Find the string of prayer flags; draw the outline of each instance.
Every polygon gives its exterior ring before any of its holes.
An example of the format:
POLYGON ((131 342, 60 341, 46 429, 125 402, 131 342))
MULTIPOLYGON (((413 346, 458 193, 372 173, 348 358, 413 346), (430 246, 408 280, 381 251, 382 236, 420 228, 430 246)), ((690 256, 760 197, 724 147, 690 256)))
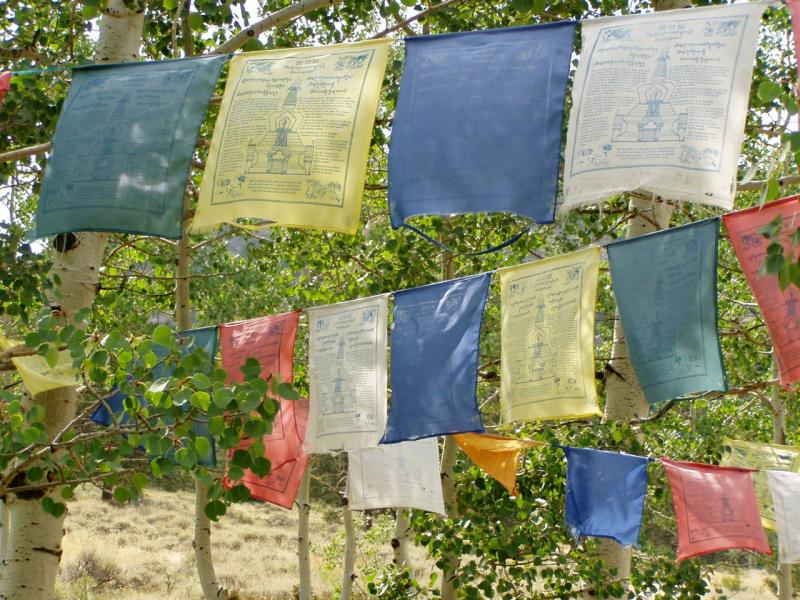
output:
POLYGON ((413 215, 489 212, 509 212, 530 217, 540 224, 554 221, 565 97, 576 22, 560 22, 543 25, 405 38, 404 71, 393 125, 389 162, 389 202, 392 227, 397 228, 413 215))
POLYGON ((727 380, 719 342, 717 323, 717 254, 719 231, 719 219, 710 219, 612 243, 607 248, 613 288, 632 366, 649 404, 655 404, 694 392, 710 390, 727 391, 727 380))
POLYGON ((641 525, 647 482, 647 463, 652 459, 621 453, 564 446, 563 450, 568 462, 565 518, 574 535, 610 538, 623 545, 638 545, 638 538, 641 525))
POLYGON ((765 475, 774 508, 775 524, 778 534, 779 560, 780 564, 790 564, 800 562, 800 519, 798 519, 797 508, 800 504, 800 474, 792 472, 786 472, 767 470, 765 475))
POLYGON ((199 129, 221 69, 229 57, 220 55, 168 61, 87 66, 73 69, 73 79, 59 119, 39 198, 35 236, 40 237, 74 231, 113 231, 143 234, 178 239, 182 234, 184 192, 199 129))
POLYGON ((765 473, 766 470, 800 472, 800 448, 785 445, 754 443, 738 440, 724 439, 723 444, 723 451, 720 465, 743 468, 756 469, 752 474, 753 483, 761 515, 762 524, 765 528, 776 530, 775 516, 765 473))
POLYGON ((309 322, 309 358, 310 406, 309 430, 305 442, 305 450, 309 454, 376 446, 385 428, 387 405, 387 360, 386 337, 388 313, 388 294, 319 308, 312 308, 307 311, 309 322))
MULTIPOLYGON (((268 502, 290 510, 293 505, 310 457, 302 450, 306 431, 308 415, 308 400, 300 399, 295 401, 281 400, 280 411, 273 424, 273 431, 263 437, 264 453, 267 463, 262 459, 255 459, 261 464, 257 473, 248 467, 238 481, 250 490, 252 498, 268 502), (269 469, 268 474, 264 475, 264 467, 269 469)), ((243 439, 236 448, 229 451, 226 476, 223 480, 224 485, 229 489, 237 483, 229 477, 232 469, 242 468, 236 466, 236 450, 247 451, 252 443, 251 439, 243 439)))
MULTIPOLYGON (((58 357, 55 365, 51 367, 45 357, 37 354, 23 357, 15 357, 11 359, 25 386, 31 396, 64 387, 69 387, 77 385, 79 371, 73 365, 73 360, 68 350, 58 351, 58 357)), ((7 351, 23 343, 12 339, 6 338, 0 333, 0 350, 7 351)))
POLYGON ((501 286, 501 371, 501 409, 503 423, 531 419, 576 418, 599 414, 594 378, 594 335, 595 301, 600 259, 600 247, 591 247, 576 252, 499 270, 501 286))
POLYGON ((563 209, 601 201, 623 192, 636 190, 678 200, 696 202, 726 209, 732 208, 739 155, 744 130, 761 14, 767 5, 756 3, 735 4, 593 19, 582 22, 582 53, 574 81, 565 155, 563 209))
POLYGON ((265 219, 280 225, 324 229, 354 234, 358 226, 369 146, 388 53, 389 39, 381 39, 348 44, 251 52, 235 56, 232 60, 220 111, 215 127, 192 230, 201 231, 221 222, 232 222, 241 217, 265 219))
POLYGON ((768 554, 772 554, 761 521, 760 513, 752 482, 750 470, 679 461, 662 458, 661 461, 668 476, 676 518, 678 538, 678 560, 729 549, 747 549, 768 554))
POLYGON ((244 374, 240 369, 250 357, 257 359, 261 368, 261 377, 266 380, 276 374, 280 376, 282 382, 291 382, 293 377, 294 347, 300 310, 277 315, 220 325, 222 367, 228 375, 228 383, 239 383, 244 381, 244 374))
POLYGON ((445 510, 439 468, 439 457, 438 442, 436 437, 418 440, 348 451, 348 468, 347 491, 348 505, 351 510, 364 510, 399 507, 412 508, 445 515, 445 510))
POLYGON ((509 494, 513 496, 517 494, 516 486, 517 468, 521 451, 531 447, 543 446, 545 442, 511 438, 488 434, 470 433, 454 435, 456 442, 475 464, 479 466, 508 490, 509 494))
POLYGON ((449 434, 484 431, 477 404, 477 378, 480 332, 485 303, 491 277, 490 272, 477 275, 399 291, 394 294, 394 323, 391 335, 391 375, 392 397, 387 425, 380 443, 384 444, 449 434))
POLYGON ((762 275, 760 270, 767 257, 767 250, 771 242, 761 234, 761 229, 780 216, 782 223, 780 236, 785 250, 792 250, 791 237, 800 222, 800 196, 791 196, 765 205, 723 215, 730 239, 745 276, 763 315, 778 365, 781 383, 785 385, 800 380, 800 290, 791 285, 782 291, 777 276, 762 275))

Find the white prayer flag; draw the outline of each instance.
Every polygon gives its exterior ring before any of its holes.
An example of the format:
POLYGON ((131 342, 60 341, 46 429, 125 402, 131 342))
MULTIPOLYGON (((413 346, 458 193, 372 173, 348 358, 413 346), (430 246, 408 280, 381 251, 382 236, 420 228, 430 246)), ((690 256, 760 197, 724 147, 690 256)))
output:
POLYGON ((696 202, 728 209, 732 208, 740 148, 744 131, 761 14, 767 4, 737 4, 588 20, 582 22, 582 51, 574 82, 565 156, 563 210, 604 200, 623 192, 635 190, 677 200, 696 202))
POLYGON ((385 428, 387 407, 387 328, 388 294, 308 310, 310 335, 309 341, 310 414, 304 448, 307 453, 321 453, 339 450, 351 450, 376 446, 385 428))
POLYGON ((780 563, 787 564, 800 562, 800 474, 792 472, 765 470, 772 499, 778 535, 780 563))
POLYGON ((433 437, 419 440, 389 444, 348 452, 348 463, 347 495, 350 509, 361 510, 396 507, 414 508, 445 515, 445 511, 439 469, 438 439, 433 437))

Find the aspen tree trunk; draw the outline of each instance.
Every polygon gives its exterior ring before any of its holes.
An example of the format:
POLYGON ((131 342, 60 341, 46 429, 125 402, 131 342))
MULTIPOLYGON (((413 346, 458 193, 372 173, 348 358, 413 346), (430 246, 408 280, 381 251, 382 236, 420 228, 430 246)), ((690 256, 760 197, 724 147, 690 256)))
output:
MULTIPOLYGON (((771 403, 773 410, 773 443, 784 445, 786 444, 786 407, 784 399, 781 396, 781 391, 780 384, 776 382, 772 385, 771 394, 771 403)), ((778 568, 778 594, 779 600, 791 600, 792 596, 792 564, 779 563, 778 568)), ((779 375, 779 371, 773 348, 772 375, 776 379, 779 375)))
POLYGON ((344 565, 342 579, 340 600, 350 600, 352 593, 353 582, 355 578, 355 565, 356 535, 352 511, 349 508, 349 503, 347 498, 343 498, 342 512, 345 531, 345 546, 344 565))
POLYGON ((297 539, 298 549, 299 581, 299 600, 311 600, 312 596, 311 578, 309 522, 310 512, 310 460, 298 490, 297 500, 298 510, 298 535, 297 539))
MULTIPOLYGON (((649 409, 629 359, 628 351, 622 326, 617 311, 613 339, 612 354, 606 379, 606 399, 604 419, 615 421, 627 420, 647 415, 649 409)), ((672 205, 653 198, 649 200, 635 195, 630 202, 630 209, 636 211, 636 216, 629 221, 626 237, 630 238, 668 228, 673 209, 672 205)), ((607 567, 616 569, 618 579, 629 580, 631 565, 631 548, 622 546, 614 541, 603 538, 598 540, 598 556, 603 559, 607 567)))
MULTIPOLYGON (((55 583, 62 551, 63 518, 54 518, 41 509, 42 493, 30 493, 17 495, 10 494, 5 498, 8 522, 7 544, 0 571, 0 600, 51 600, 55 592, 55 583)), ((80 309, 91 306, 96 295, 99 278, 98 270, 103 257, 107 236, 100 233, 78 233, 59 236, 59 242, 52 254, 53 263, 51 277, 56 274, 60 280, 60 297, 54 301, 54 316, 68 323, 80 309)), ((96 62, 124 62, 138 59, 142 41, 144 10, 129 11, 122 0, 110 0, 110 7, 115 16, 104 15, 100 20, 100 29, 96 52, 96 62)), ((74 386, 36 395, 28 404, 44 405, 46 435, 51 439, 76 416, 77 396, 74 386)), ((58 489, 48 493, 58 500, 58 489)))
POLYGON ((413 573, 413 570, 408 553, 408 544, 410 540, 410 518, 408 509, 397 508, 395 512, 396 516, 395 531, 391 543, 393 550, 393 563, 400 569, 410 569, 413 573))

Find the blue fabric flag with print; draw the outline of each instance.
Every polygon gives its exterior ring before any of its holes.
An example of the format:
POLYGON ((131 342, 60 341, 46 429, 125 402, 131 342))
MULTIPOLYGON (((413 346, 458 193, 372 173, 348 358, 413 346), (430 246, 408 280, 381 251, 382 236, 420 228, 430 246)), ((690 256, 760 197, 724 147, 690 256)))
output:
POLYGON ((450 434, 484 431, 477 405, 477 375, 481 324, 491 273, 478 275, 396 292, 394 300, 394 321, 391 337, 391 375, 392 397, 386 429, 380 443, 392 443, 450 434))
MULTIPOLYGON (((213 365, 218 343, 217 326, 212 326, 181 332, 181 354, 186 355, 198 349, 204 350, 209 356, 213 365)), ((207 437, 211 444, 211 451, 209 456, 199 457, 198 462, 206 466, 216 466, 216 452, 214 436, 210 434, 207 421, 195 419, 192 423, 192 430, 199 436, 207 437)), ((105 400, 108 406, 117 418, 120 425, 126 425, 133 424, 130 415, 124 411, 124 401, 127 395, 115 389, 105 400)), ((153 350, 160 362, 152 370, 153 379, 169 377, 174 370, 173 365, 166 365, 161 362, 168 354, 167 348, 154 344, 153 350)), ((100 405, 91 416, 91 420, 107 427, 113 425, 113 420, 105 405, 100 405)), ((146 401, 142 395, 136 395, 140 405, 144 406, 146 401)))
POLYGON ((651 459, 637 456, 588 448, 579 448, 564 446, 563 450, 568 462, 565 518, 574 535, 610 538, 624 545, 637 545, 647 484, 647 464, 651 459))
POLYGON ((719 219, 715 218, 612 243, 607 247, 613 287, 632 365, 649 404, 655 404, 694 392, 727 389, 727 380, 718 337, 717 314, 717 268, 719 219))
POLYGON ((60 115, 53 141, 53 150, 44 175, 36 216, 36 237, 76 231, 112 231, 144 234, 176 239, 182 236, 184 192, 198 133, 221 69, 228 59, 227 54, 167 61, 88 66, 74 69, 72 83, 60 115))
POLYGON ((576 24, 570 21, 542 25, 406 38, 404 71, 393 125, 389 158, 389 202, 392 227, 397 228, 414 215, 492 212, 507 212, 529 217, 542 224, 554 221, 566 89, 576 24))

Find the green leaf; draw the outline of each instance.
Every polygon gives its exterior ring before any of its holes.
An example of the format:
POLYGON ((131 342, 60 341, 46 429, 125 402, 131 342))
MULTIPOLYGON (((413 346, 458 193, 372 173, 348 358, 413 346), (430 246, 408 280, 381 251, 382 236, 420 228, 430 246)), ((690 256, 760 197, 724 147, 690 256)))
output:
POLYGON ((289 383, 280 383, 277 388, 277 394, 283 398, 289 400, 296 400, 300 399, 300 396, 289 383))
POLYGON ((271 468, 270 460, 262 456, 263 457, 258 457, 251 460, 250 470, 256 475, 260 478, 266 477, 269 473, 271 468))
POLYGON ((214 500, 207 503, 205 507, 204 511, 207 517, 211 520, 216 522, 219 518, 225 514, 227 509, 226 505, 222 502, 218 500, 214 500))
POLYGON ((213 401, 216 406, 221 409, 227 408, 230 403, 234 400, 234 394, 230 389, 226 388, 222 388, 214 392, 213 401))
POLYGON ((210 458, 212 450, 211 444, 207 438, 200 436, 194 440, 195 449, 197 454, 200 458, 210 458))
POLYGON ((41 344, 43 340, 37 333, 31 332, 24 336, 25 345, 31 348, 37 348, 41 344))
POLYGON ((147 476, 144 473, 138 472, 131 475, 131 481, 135 488, 139 490, 143 489, 147 486, 148 482, 147 476))
POLYGON ((178 0, 163 0, 163 5, 165 10, 171 11, 176 9, 178 5, 178 0))
POLYGON ((765 260, 765 264, 766 272, 771 275, 775 275, 779 273, 785 261, 784 255, 780 254, 773 254, 767 256, 765 260))
POLYGON ((205 374, 201 373, 195 373, 192 377, 193 386, 198 389, 204 390, 211 387, 211 382, 209 378, 205 374))
POLYGON ((267 425, 261 418, 251 418, 244 424, 244 430, 246 435, 251 438, 259 438, 265 434, 267 430, 267 425))
POLYGON ((225 427, 225 421, 223 416, 216 416, 209 419, 209 430, 211 434, 217 437, 221 435, 225 427))
POLYGON ((59 518, 65 514, 66 510, 66 505, 63 503, 54 501, 50 496, 44 496, 41 502, 43 510, 47 513, 54 517, 59 518))
POLYGON ((123 504, 127 502, 131 497, 130 491, 124 487, 116 487, 113 492, 113 497, 116 502, 123 504))
POLYGON ((183 447, 178 450, 175 454, 175 459, 178 464, 184 467, 189 468, 196 466, 197 462, 197 453, 193 450, 187 447, 183 447))
POLYGON ((192 405, 198 408, 203 411, 207 411, 209 407, 211 402, 211 398, 209 393, 204 391, 197 391, 192 394, 190 401, 192 405))
POLYGON ((171 347, 174 342, 174 338, 172 330, 164 325, 160 325, 155 328, 152 335, 152 339, 155 344, 166 347, 171 347))
POLYGON ((58 363, 59 357, 59 352, 56 346, 50 345, 47 350, 45 354, 45 359, 47 363, 50 368, 55 368, 58 363))
POLYGON ((44 470, 39 467, 32 467, 25 472, 25 476, 27 481, 31 482, 35 482, 40 481, 44 478, 44 470))
POLYGON ((250 468, 251 464, 251 458, 249 452, 241 449, 237 449, 230 460, 231 464, 238 466, 244 469, 250 468))
POLYGON ((764 80, 759 85, 757 94, 760 100, 766 103, 772 102, 775 99, 780 96, 783 90, 779 84, 769 80, 764 80))
POLYGON ((195 13, 189 13, 188 19, 189 27, 193 30, 198 30, 203 28, 203 19, 201 14, 195 13))
POLYGON ((229 489, 229 496, 232 502, 243 502, 249 500, 251 495, 250 491, 247 487, 242 484, 238 484, 229 489))

